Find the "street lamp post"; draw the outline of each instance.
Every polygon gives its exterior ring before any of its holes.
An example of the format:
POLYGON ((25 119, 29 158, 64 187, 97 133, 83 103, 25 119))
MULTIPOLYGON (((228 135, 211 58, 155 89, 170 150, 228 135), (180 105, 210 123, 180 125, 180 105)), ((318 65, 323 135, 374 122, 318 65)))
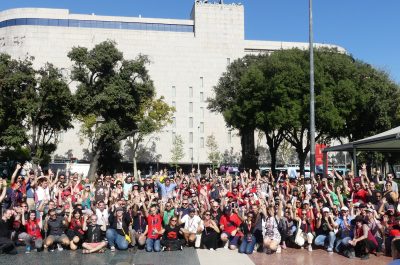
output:
POLYGON ((315 176, 315 111, 314 106, 315 102, 314 95, 314 67, 313 44, 313 30, 312 7, 312 0, 309 0, 309 36, 310 68, 310 146, 310 176, 315 176))

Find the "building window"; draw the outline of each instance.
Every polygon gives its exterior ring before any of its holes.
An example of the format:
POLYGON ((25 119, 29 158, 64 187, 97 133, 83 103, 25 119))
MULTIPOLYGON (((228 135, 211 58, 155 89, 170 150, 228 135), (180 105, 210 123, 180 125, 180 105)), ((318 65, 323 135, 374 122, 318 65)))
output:
POLYGON ((175 128, 176 128, 176 117, 173 117, 172 120, 172 127, 175 128))
POLYGON ((200 122, 200 123, 199 127, 200 133, 204 133, 204 122, 200 122))
POLYGON ((193 113, 193 102, 189 102, 189 113, 193 113))
POLYGON ((189 128, 193 128, 193 117, 189 117, 189 128))
POLYGON ((200 102, 204 102, 204 92, 200 92, 200 102))
POLYGON ((172 142, 174 142, 176 138, 176 133, 174 132, 172 132, 172 142))
POLYGON ((229 145, 231 143, 232 137, 232 133, 230 129, 228 132, 228 140, 227 138, 229 145))
POLYGON ((176 97, 176 87, 174 86, 172 86, 172 97, 176 97))
POLYGON ((0 22, 0 28, 8 27, 13 26, 28 25, 51 26, 66 27, 89 28, 119 29, 128 30, 140 30, 161 31, 184 32, 194 32, 194 26, 190 25, 167 24, 157 23, 130 22, 112 21, 87 20, 65 19, 58 19, 36 18, 19 18, 6 20, 0 22))
POLYGON ((202 77, 200 77, 200 87, 203 88, 204 86, 204 78, 202 77))
POLYGON ((204 137, 200 137, 200 148, 204 148, 205 143, 204 142, 204 137))
POLYGON ((230 64, 230 58, 227 58, 227 66, 231 65, 230 64))
POLYGON ((193 141, 193 132, 189 132, 189 143, 191 143, 192 145, 193 141))
POLYGON ((191 157, 189 157, 191 160, 193 164, 194 155, 193 148, 189 148, 189 156, 191 157))
POLYGON ((176 110, 176 101, 172 101, 172 108, 173 106, 176 110))
POLYGON ((192 98, 193 96, 193 87, 189 87, 189 97, 192 98))
POLYGON ((204 118, 204 107, 200 107, 200 114, 201 118, 204 118))

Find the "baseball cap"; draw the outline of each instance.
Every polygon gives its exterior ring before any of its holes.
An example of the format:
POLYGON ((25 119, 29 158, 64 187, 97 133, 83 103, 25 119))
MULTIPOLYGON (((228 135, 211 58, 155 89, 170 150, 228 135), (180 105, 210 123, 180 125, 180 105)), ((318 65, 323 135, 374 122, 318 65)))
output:
POLYGON ((330 212, 330 209, 327 207, 323 207, 322 212, 330 212))
POLYGON ((224 212, 230 212, 231 211, 231 207, 229 206, 225 206, 224 208, 224 212))

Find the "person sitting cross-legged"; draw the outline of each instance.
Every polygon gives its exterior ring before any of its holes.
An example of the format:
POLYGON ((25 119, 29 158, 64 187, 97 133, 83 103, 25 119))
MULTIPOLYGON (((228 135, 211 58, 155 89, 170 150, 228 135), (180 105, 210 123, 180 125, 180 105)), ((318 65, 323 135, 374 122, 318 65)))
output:
POLYGON ((102 233, 106 231, 106 227, 105 222, 104 220, 103 225, 98 225, 97 222, 97 218, 96 214, 92 214, 88 221, 88 217, 86 215, 84 218, 83 228, 82 228, 85 232, 85 236, 86 240, 85 241, 82 245, 83 250, 82 253, 86 254, 98 252, 103 253, 105 248, 107 244, 102 238, 102 233))

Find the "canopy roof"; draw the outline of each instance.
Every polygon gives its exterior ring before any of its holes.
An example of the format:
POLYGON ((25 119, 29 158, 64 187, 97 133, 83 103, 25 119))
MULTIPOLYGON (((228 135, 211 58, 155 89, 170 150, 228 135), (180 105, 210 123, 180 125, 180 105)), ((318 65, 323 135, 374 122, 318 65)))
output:
POLYGON ((370 137, 365 138, 360 140, 345 144, 336 146, 329 147, 324 149, 323 152, 330 152, 347 151, 351 152, 355 149, 358 151, 379 151, 383 152, 385 151, 392 152, 396 152, 396 151, 400 152, 400 126, 389 130, 370 137))

